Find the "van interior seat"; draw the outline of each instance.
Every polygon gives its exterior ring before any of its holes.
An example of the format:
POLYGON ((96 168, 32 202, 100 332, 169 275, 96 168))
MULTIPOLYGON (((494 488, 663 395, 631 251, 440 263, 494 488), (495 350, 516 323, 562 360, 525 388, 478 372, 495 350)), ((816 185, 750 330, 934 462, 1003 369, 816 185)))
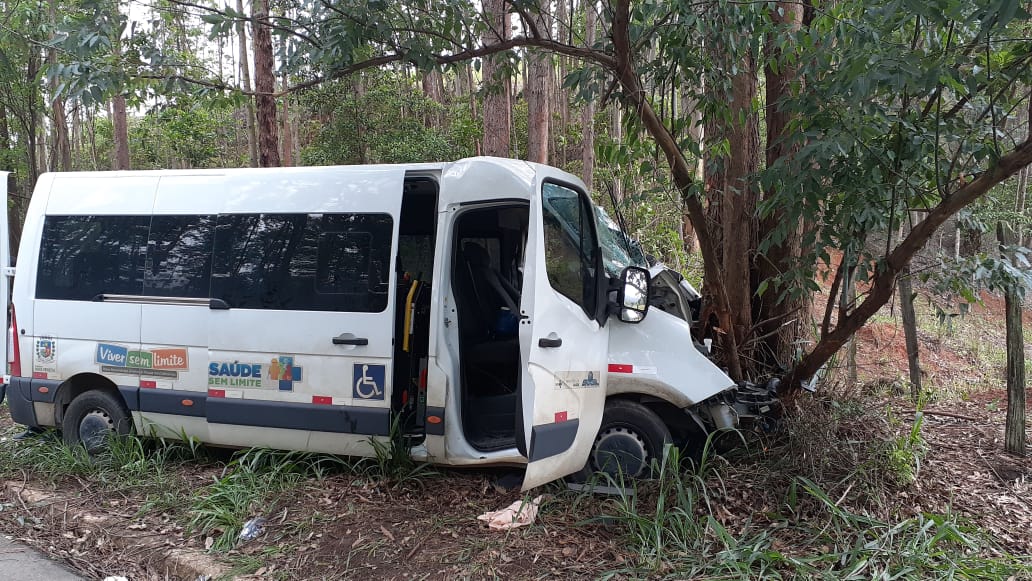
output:
POLYGON ((475 339, 468 352, 470 357, 475 364, 488 366, 501 365, 518 360, 518 335, 499 337, 494 328, 495 322, 502 307, 506 307, 513 313, 519 313, 519 292, 500 273, 491 266, 489 253, 482 245, 473 241, 465 241, 462 246, 471 298, 476 303, 476 307, 466 312, 467 318, 474 318, 467 328, 475 339))

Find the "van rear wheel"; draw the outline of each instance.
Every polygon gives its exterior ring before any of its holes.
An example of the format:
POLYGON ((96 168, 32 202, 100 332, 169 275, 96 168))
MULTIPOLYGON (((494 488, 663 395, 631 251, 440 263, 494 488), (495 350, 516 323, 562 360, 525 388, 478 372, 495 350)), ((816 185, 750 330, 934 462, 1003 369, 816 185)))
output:
POLYGON ((661 459, 665 444, 672 441, 671 433, 661 418, 646 406, 629 400, 615 399, 607 401, 601 426, 592 448, 583 476, 588 476, 597 472, 605 473, 615 479, 633 480, 649 478, 652 474, 652 461, 661 459))
POLYGON ((70 447, 81 445, 92 455, 100 452, 107 448, 109 437, 129 435, 132 427, 130 414, 123 402, 116 395, 103 391, 88 391, 75 398, 67 408, 62 421, 63 440, 70 447))

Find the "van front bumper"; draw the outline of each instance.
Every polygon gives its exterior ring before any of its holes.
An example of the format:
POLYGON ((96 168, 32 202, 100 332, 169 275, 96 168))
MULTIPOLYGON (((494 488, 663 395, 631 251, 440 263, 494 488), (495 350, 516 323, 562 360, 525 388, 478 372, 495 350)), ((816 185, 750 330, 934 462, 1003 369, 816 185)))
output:
POLYGON ((706 401, 703 406, 706 411, 713 426, 717 429, 758 429, 765 432, 772 430, 781 411, 781 405, 777 397, 778 380, 773 380, 764 385, 758 385, 743 381, 736 386, 706 401))

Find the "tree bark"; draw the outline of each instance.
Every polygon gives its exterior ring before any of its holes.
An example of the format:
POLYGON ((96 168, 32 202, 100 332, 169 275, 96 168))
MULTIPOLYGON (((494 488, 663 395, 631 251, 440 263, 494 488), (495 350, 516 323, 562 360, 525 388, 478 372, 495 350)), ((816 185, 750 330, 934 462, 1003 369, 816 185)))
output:
MULTIPOLYGON (((72 166, 70 142, 69 138, 64 99, 57 96, 58 81, 55 76, 49 83, 53 127, 54 153, 52 158, 51 169, 57 171, 70 171, 72 166)), ((56 0, 49 0, 49 17, 51 25, 56 25, 57 4, 56 0)), ((57 50, 51 46, 47 51, 47 60, 49 65, 53 66, 57 64, 57 50)))
MULTIPOLYGON (((553 164, 559 167, 564 167, 568 161, 568 144, 563 138, 566 134, 569 123, 569 99, 563 89, 562 85, 569 70, 569 58, 559 54, 556 60, 558 74, 553 68, 552 81, 549 89, 558 110, 558 118, 556 126, 552 129, 551 133, 560 138, 551 140, 553 164)), ((558 40, 572 45, 569 15, 570 6, 567 4, 572 0, 556 0, 555 25, 558 40)))
MULTIPOLYGON (((623 143, 623 127, 622 110, 618 103, 614 103, 611 108, 610 113, 610 138, 614 144, 619 145, 623 143)), ((613 196, 617 203, 622 205, 624 197, 623 179, 624 175, 618 162, 613 169, 612 190, 613 196)))
MULTIPOLYGON (((525 82, 528 111, 528 146, 527 157, 529 161, 545 164, 549 163, 550 116, 550 95, 552 84, 552 67, 551 56, 543 51, 531 49, 528 59, 528 74, 525 82)), ((532 25, 539 36, 548 37, 551 18, 547 11, 550 2, 545 1, 540 3, 541 10, 539 14, 532 16, 532 25)))
MULTIPOLYGON (((111 114, 113 134, 113 155, 112 166, 114 170, 127 170, 131 169, 128 135, 127 106, 124 94, 118 94, 111 99, 111 114)), ((116 39, 113 43, 112 49, 117 61, 121 54, 120 40, 116 39)))
MULTIPOLYGON (((1006 375, 1008 399, 1005 426, 1005 451, 1023 457, 1027 451, 1025 432, 1026 432, 1026 403, 1025 384, 1026 380, 1022 301, 1016 289, 1006 289, 1005 294, 1006 358, 1006 375)), ((1005 226, 1002 222, 997 224, 997 236, 1003 255, 1003 246, 1015 242, 1013 235, 1009 236, 1005 233, 1005 226)))
MULTIPOLYGON (((707 274, 703 289, 707 303, 717 306, 715 292, 722 291, 725 295, 727 315, 717 322, 722 355, 733 350, 737 355, 752 331, 753 311, 752 300, 756 287, 753 278, 753 251, 756 247, 757 224, 754 214, 759 195, 752 183, 752 177, 759 168, 759 137, 757 116, 752 107, 757 91, 758 82, 754 54, 744 54, 737 63, 726 62, 728 57, 723 47, 715 42, 708 45, 709 56, 728 70, 737 67, 737 73, 731 77, 730 93, 724 91, 722 83, 710 83, 707 87, 712 99, 728 101, 729 114, 726 121, 721 115, 709 118, 705 128, 708 145, 728 141, 728 155, 717 153, 718 147, 706 147, 710 156, 706 163, 705 174, 706 194, 709 202, 708 221, 714 241, 719 241, 719 249, 715 252, 725 285, 723 289, 711 288, 711 277, 707 274)), ((744 379, 744 369, 732 370, 732 379, 744 379)))
MULTIPOLYGON (((594 167, 596 159, 595 148, 595 125, 594 120, 596 107, 593 100, 589 100, 584 103, 581 116, 582 132, 582 178, 589 193, 593 191, 594 167)), ((593 47, 595 40, 596 16, 593 5, 586 5, 585 10, 585 44, 593 47)))
POLYGON ((131 169, 128 139, 127 105, 125 95, 117 95, 111 99, 111 107, 113 131, 113 169, 118 170, 127 170, 131 169))
MULTIPOLYGON (((784 209, 778 208, 762 220, 759 231, 771 232, 779 228, 787 230, 784 240, 772 246, 756 260, 757 281, 768 281, 768 288, 758 299, 758 334, 765 338, 760 355, 763 359, 777 367, 787 368, 795 356, 796 341, 805 336, 811 319, 810 301, 800 293, 792 294, 789 285, 778 281, 778 277, 794 269, 801 253, 802 226, 799 222, 787 224, 788 216, 784 209)), ((783 160, 790 160, 798 151, 800 144, 792 139, 797 136, 787 128, 796 118, 784 104, 792 95, 792 85, 800 83, 797 62, 789 57, 794 49, 792 45, 778 42, 776 36, 796 34, 803 27, 804 5, 797 2, 778 2, 770 12, 770 17, 777 30, 770 35, 764 49, 767 63, 765 70, 766 106, 766 166, 770 167, 783 160)), ((778 194, 774 186, 765 193, 768 198, 778 194)))
MULTIPOLYGON (((509 157, 510 153, 511 96, 511 79, 496 57, 486 57, 482 59, 483 113, 483 154, 488 156, 509 157)), ((482 42, 486 45, 509 39, 511 32, 510 17, 506 10, 506 0, 484 0, 483 7, 485 19, 489 24, 489 28, 482 37, 482 42)), ((475 95, 470 97, 475 101, 475 95)))
MULTIPOLYGON (((251 80, 246 26, 244 20, 239 20, 236 24, 236 30, 238 38, 239 64, 239 72, 241 79, 241 88, 246 93, 251 93, 251 80)), ((255 101, 254 97, 248 97, 246 105, 243 112, 244 128, 247 140, 250 167, 258 167, 257 141, 255 123, 255 101)), ((243 0, 236 0, 236 9, 240 14, 244 13, 243 0)))
POLYGON ((914 305, 914 296, 911 279, 910 264, 902 269, 897 285, 898 289, 907 356, 910 382, 910 393, 912 401, 917 405, 922 390, 921 371, 919 359, 919 346, 917 334, 916 312, 914 305))
POLYGON ((270 29, 268 0, 253 0, 252 5, 252 32, 254 40, 255 84, 258 145, 258 159, 260 167, 277 167, 281 165, 279 150, 279 140, 277 124, 277 107, 274 95, 275 86, 274 63, 270 29))

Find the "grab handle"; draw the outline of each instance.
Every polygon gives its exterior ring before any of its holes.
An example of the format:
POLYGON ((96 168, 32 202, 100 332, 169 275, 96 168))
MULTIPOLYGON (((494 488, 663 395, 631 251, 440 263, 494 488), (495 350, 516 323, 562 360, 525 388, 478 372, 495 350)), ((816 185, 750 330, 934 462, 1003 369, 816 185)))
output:
POLYGON ((368 339, 363 337, 356 337, 350 333, 344 333, 336 337, 332 338, 332 343, 335 345, 342 345, 363 346, 368 345, 368 339))

